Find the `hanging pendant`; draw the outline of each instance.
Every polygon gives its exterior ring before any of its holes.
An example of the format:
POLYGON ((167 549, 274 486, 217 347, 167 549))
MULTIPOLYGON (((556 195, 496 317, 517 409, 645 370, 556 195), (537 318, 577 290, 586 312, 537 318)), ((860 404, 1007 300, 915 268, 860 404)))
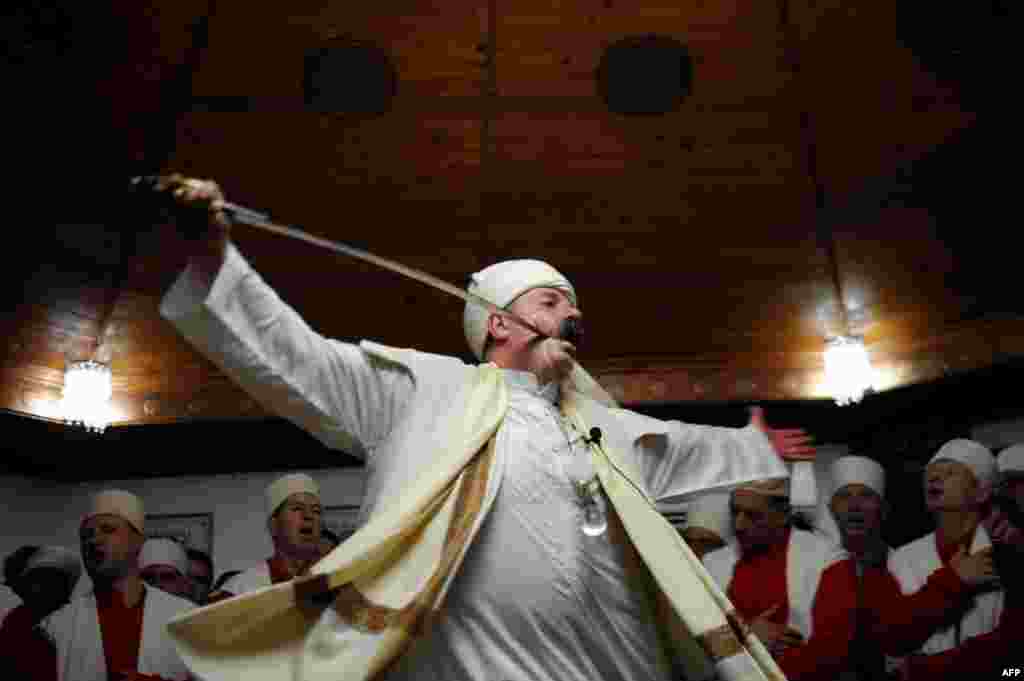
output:
POLYGON ((586 483, 576 482, 577 491, 583 507, 583 517, 580 529, 588 536, 594 537, 602 535, 607 530, 607 517, 604 498, 600 493, 600 483, 596 476, 586 483))

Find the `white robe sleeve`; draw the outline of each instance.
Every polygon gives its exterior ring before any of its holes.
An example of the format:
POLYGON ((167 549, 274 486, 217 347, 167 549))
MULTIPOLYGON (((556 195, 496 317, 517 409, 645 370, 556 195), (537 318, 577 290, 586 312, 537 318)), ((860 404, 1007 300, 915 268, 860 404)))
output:
POLYGON ((307 430, 327 446, 364 458, 388 435, 412 398, 413 382, 406 369, 372 357, 354 345, 328 339, 315 332, 256 274, 233 245, 228 246, 225 262, 211 286, 207 287, 187 267, 162 300, 161 314, 173 324, 184 337, 263 406, 307 430))
POLYGON ((661 421, 623 410, 617 414, 626 418, 629 430, 637 434, 634 445, 636 459, 649 493, 656 502, 680 502, 695 494, 718 490, 729 490, 740 484, 756 480, 790 477, 786 465, 775 451, 766 435, 755 426, 749 425, 743 428, 729 428, 687 424, 677 421, 661 421))

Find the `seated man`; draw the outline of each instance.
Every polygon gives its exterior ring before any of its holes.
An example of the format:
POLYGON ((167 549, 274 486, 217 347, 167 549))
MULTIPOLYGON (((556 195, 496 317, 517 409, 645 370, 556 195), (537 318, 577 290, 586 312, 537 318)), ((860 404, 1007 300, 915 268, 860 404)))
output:
POLYGON ((80 525, 80 540, 84 566, 95 587, 48 617, 42 624, 56 644, 58 678, 62 681, 108 681, 112 679, 184 681, 190 677, 167 635, 166 626, 171 618, 192 608, 191 602, 145 585, 140 576, 139 554, 144 541, 144 515, 142 501, 132 493, 111 489, 95 496, 80 525))
POLYGON ((80 576, 81 566, 77 555, 65 548, 54 546, 41 547, 26 546, 19 549, 6 559, 4 565, 5 584, 22 600, 22 604, 9 612, 0 625, 0 679, 7 681, 56 681, 56 651, 52 641, 38 626, 40 621, 67 603, 80 576))
POLYGON ((193 587, 187 576, 188 561, 185 549, 180 543, 166 538, 154 538, 146 541, 141 549, 139 561, 141 577, 148 585, 189 600, 193 598, 193 587))
POLYGON ((853 631, 852 614, 855 602, 855 573, 852 563, 841 549, 819 535, 792 527, 787 481, 773 480, 742 485, 732 493, 731 510, 737 543, 709 553, 703 558, 707 569, 725 591, 741 616, 774 656, 779 666, 790 681, 833 680, 845 668, 853 631))
POLYGON ((984 675, 995 660, 984 642, 1002 636, 994 633, 1007 626, 1015 628, 1020 624, 1006 619, 1014 614, 1004 608, 1005 592, 997 585, 990 538, 983 522, 991 512, 991 497, 997 474, 996 461, 987 448, 976 442, 965 439, 954 439, 942 446, 926 467, 924 479, 926 505, 936 518, 937 530, 902 547, 892 554, 889 566, 903 593, 913 593, 923 588, 943 567, 952 565, 967 552, 983 559, 973 580, 976 586, 971 598, 949 603, 940 622, 920 645, 916 654, 906 660, 901 671, 904 678, 960 678, 963 673, 984 675))
POLYGON ((267 527, 274 547, 273 556, 227 581, 220 590, 210 595, 211 603, 225 598, 250 592, 274 584, 285 582, 298 575, 304 574, 322 556, 321 541, 321 521, 322 509, 318 484, 309 476, 301 473, 284 475, 267 487, 266 494, 267 527))

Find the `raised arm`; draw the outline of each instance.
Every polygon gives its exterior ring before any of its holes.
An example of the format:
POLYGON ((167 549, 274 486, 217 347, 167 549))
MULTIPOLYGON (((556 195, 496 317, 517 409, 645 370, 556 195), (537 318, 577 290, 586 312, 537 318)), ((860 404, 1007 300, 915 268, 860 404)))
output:
POLYGON ((374 359, 357 346, 327 339, 310 328, 252 269, 228 239, 231 227, 217 205, 222 198, 215 184, 184 180, 173 190, 178 200, 198 213, 191 218, 206 221, 190 255, 189 265, 164 297, 160 313, 174 325, 185 338, 266 408, 296 423, 329 446, 363 457, 386 437, 406 407, 413 390, 412 380, 403 368, 374 359))
MULTIPOLYGON (((775 429, 768 426, 760 409, 754 408, 748 425, 742 428, 729 428, 687 424, 677 421, 664 422, 630 413, 632 419, 647 419, 646 433, 638 439, 636 449, 643 476, 651 495, 659 502, 715 489, 727 489, 746 482, 757 480, 789 477, 784 460, 813 460, 816 453, 808 435, 801 429, 775 429)), ((633 424, 634 429, 644 424, 633 424)))

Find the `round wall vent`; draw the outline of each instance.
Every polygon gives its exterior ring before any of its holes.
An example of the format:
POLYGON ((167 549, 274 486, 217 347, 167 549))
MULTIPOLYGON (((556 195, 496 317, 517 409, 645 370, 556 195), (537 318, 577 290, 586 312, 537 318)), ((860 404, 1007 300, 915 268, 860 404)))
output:
POLYGON ((683 43, 671 37, 651 34, 624 38, 607 47, 597 69, 598 90, 610 111, 621 114, 662 114, 675 110, 691 90, 693 69, 691 56, 683 43))
POLYGON ((334 112, 367 115, 381 114, 389 110, 391 102, 397 91, 397 73, 389 55, 382 49, 369 43, 354 41, 346 41, 307 52, 304 65, 304 97, 306 106, 312 110, 322 112, 334 112))

